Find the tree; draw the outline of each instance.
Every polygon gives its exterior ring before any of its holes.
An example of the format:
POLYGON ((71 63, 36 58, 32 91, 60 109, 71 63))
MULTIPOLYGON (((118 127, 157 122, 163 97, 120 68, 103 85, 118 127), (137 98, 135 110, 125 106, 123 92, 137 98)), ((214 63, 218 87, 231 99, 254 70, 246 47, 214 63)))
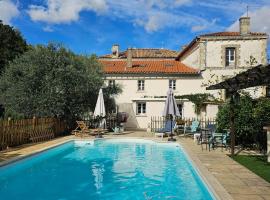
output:
MULTIPOLYGON (((257 147, 258 150, 265 152, 267 148, 266 142, 267 140, 266 135, 263 130, 263 127, 268 124, 269 124, 270 120, 270 99, 266 98, 252 99, 247 93, 243 93, 237 105, 235 105, 235 122, 236 140, 236 144, 240 145, 243 147, 247 147, 252 148, 257 147)), ((222 132, 226 129, 230 128, 230 124, 229 120, 230 116, 230 107, 228 103, 222 105, 219 110, 217 116, 217 124, 218 132, 222 132)))
POLYGON ((25 52, 27 49, 27 44, 26 42, 21 35, 19 31, 8 25, 4 25, 0 19, 0 74, 8 63, 18 56, 25 52))
MULTIPOLYGON (((59 45, 51 44, 47 46, 37 46, 33 48, 14 60, 4 72, 0 84, 1 99, 4 105, 6 111, 5 115, 14 117, 53 116, 59 116, 71 122, 83 115, 86 112, 94 109, 99 89, 103 84, 103 76, 102 69, 95 56, 88 57, 75 55, 75 54, 59 45)), ((106 93, 105 100, 113 93, 119 92, 116 90, 106 93)))

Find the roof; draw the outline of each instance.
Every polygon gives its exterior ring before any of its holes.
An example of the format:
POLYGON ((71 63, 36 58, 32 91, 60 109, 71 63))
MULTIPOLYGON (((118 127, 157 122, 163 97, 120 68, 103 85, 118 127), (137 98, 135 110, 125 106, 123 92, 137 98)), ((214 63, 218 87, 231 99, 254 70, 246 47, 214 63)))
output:
MULTIPOLYGON (((155 48, 144 48, 136 49, 138 48, 133 48, 131 49, 132 53, 132 57, 135 58, 173 58, 173 59, 177 57, 178 53, 177 51, 167 49, 155 48)), ((127 58, 127 51, 124 51, 119 53, 119 57, 117 58, 127 58)), ((98 58, 114 58, 112 54, 108 54, 106 55, 101 56, 98 58)))
POLYGON ((103 66, 103 69, 106 74, 157 74, 161 73, 172 74, 199 74, 199 70, 189 67, 182 63, 178 61, 172 60, 136 60, 132 61, 132 67, 128 68, 127 65, 127 61, 125 60, 100 60, 100 62, 103 66))
POLYGON ((252 32, 246 35, 241 35, 240 32, 214 32, 216 33, 212 33, 200 35, 198 36, 190 42, 188 46, 180 52, 176 58, 178 60, 184 55, 195 47, 195 45, 200 39, 212 37, 245 37, 256 36, 267 37, 267 35, 266 33, 252 32))
MULTIPOLYGON (((201 37, 209 37, 214 36, 212 37, 223 36, 227 37, 234 36, 243 36, 239 33, 241 32, 216 32, 214 33, 205 34, 198 36, 201 37)), ((249 35, 254 36, 267 36, 267 34, 266 33, 252 32, 248 34, 247 35, 251 36, 249 35)))
POLYGON ((237 75, 222 82, 210 86, 206 88, 208 90, 225 89, 231 92, 235 92, 239 90, 251 87, 259 86, 268 85, 270 84, 270 64, 266 64, 268 65, 259 65, 253 68, 249 69, 248 70, 238 74, 237 75))

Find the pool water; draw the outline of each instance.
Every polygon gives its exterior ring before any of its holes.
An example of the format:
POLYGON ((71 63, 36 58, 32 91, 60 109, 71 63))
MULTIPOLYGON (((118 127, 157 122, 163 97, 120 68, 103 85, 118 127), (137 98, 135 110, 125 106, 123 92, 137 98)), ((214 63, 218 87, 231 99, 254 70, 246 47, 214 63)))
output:
POLYGON ((83 141, 72 141, 34 156, 0 168, 0 199, 21 200, 103 200, 164 200, 168 199, 199 200, 209 200, 213 198, 209 191, 196 172, 187 158, 185 154, 176 143, 157 143, 145 140, 137 140, 105 139, 107 140, 83 141))

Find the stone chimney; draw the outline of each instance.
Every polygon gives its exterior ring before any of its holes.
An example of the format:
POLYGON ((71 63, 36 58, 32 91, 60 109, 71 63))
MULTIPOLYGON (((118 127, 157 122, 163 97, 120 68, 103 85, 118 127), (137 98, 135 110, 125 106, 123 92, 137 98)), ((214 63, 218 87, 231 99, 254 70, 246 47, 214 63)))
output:
POLYGON ((239 20, 240 35, 246 35, 250 33, 250 17, 241 17, 239 20))
POLYGON ((120 49, 118 44, 114 44, 111 49, 112 53, 112 57, 114 58, 118 58, 119 56, 119 49, 120 49))
POLYGON ((131 68, 132 66, 132 48, 128 48, 127 51, 127 68, 131 68))

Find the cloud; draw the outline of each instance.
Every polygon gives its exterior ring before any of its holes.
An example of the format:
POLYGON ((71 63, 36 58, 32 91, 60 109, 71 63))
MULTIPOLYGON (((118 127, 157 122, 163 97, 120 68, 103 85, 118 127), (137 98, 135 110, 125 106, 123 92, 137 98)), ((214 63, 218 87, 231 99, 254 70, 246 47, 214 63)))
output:
MULTIPOLYGON (((144 28, 146 32, 151 33, 166 29, 166 28, 173 29, 185 28, 195 32, 206 30, 210 31, 218 29, 224 29, 224 27, 217 24, 215 20, 213 23, 212 16, 208 17, 201 15, 201 9, 206 11, 207 7, 213 7, 217 6, 225 9, 228 5, 219 2, 215 4, 213 0, 205 0, 204 4, 193 0, 134 0, 130 1, 124 0, 45 0, 45 5, 30 5, 28 11, 30 16, 33 21, 39 21, 44 22, 48 25, 57 24, 66 24, 78 21, 80 17, 80 13, 83 11, 93 11, 110 19, 115 20, 122 20, 144 28), (193 6, 197 7, 193 13, 193 6)), ((52 31, 45 26, 44 31, 52 31)))
POLYGON ((45 22, 51 24, 55 24, 68 23, 79 20, 79 18, 80 12, 85 11, 93 11, 99 14, 105 12, 107 9, 107 5, 105 1, 106 0, 46 0, 46 6, 34 5, 30 5, 29 8, 28 13, 33 21, 38 21, 45 22))
MULTIPOLYGON (((264 32, 270 35, 270 21, 268 20, 270 17, 270 6, 265 6, 255 10, 254 10, 248 13, 251 18, 251 31, 256 32, 264 32)), ((239 31, 239 22, 237 19, 228 29, 230 31, 239 31)), ((246 14, 242 15, 245 16, 246 16, 246 14)))
POLYGON ((111 0, 107 0, 108 5, 110 10, 110 18, 122 19, 126 21, 131 21, 134 25, 143 27, 148 33, 150 33, 162 30, 168 28, 172 29, 177 28, 184 28, 191 29, 193 26, 193 30, 195 33, 198 29, 202 30, 206 28, 212 29, 217 28, 217 25, 206 19, 195 14, 198 13, 190 12, 189 6, 192 4, 192 0, 139 0, 135 1, 117 0, 119 1, 111 0), (209 27, 208 25, 213 25, 209 27))
POLYGON ((6 24, 11 24, 11 20, 16 17, 19 16, 20 13, 18 9, 16 4, 15 4, 10 0, 2 0, 2 1, 0 0, 0 20, 4 21, 2 22, 6 24))
POLYGON ((53 32, 54 31, 52 27, 47 25, 48 26, 43 27, 43 31, 48 32, 53 32))
POLYGON ((216 26, 215 25, 217 21, 217 19, 213 19, 212 22, 208 23, 210 22, 206 21, 202 24, 193 26, 192 25, 191 31, 194 32, 199 32, 204 30, 210 27, 216 26))
POLYGON ((175 0, 174 4, 177 6, 181 6, 192 2, 191 0, 175 0))

